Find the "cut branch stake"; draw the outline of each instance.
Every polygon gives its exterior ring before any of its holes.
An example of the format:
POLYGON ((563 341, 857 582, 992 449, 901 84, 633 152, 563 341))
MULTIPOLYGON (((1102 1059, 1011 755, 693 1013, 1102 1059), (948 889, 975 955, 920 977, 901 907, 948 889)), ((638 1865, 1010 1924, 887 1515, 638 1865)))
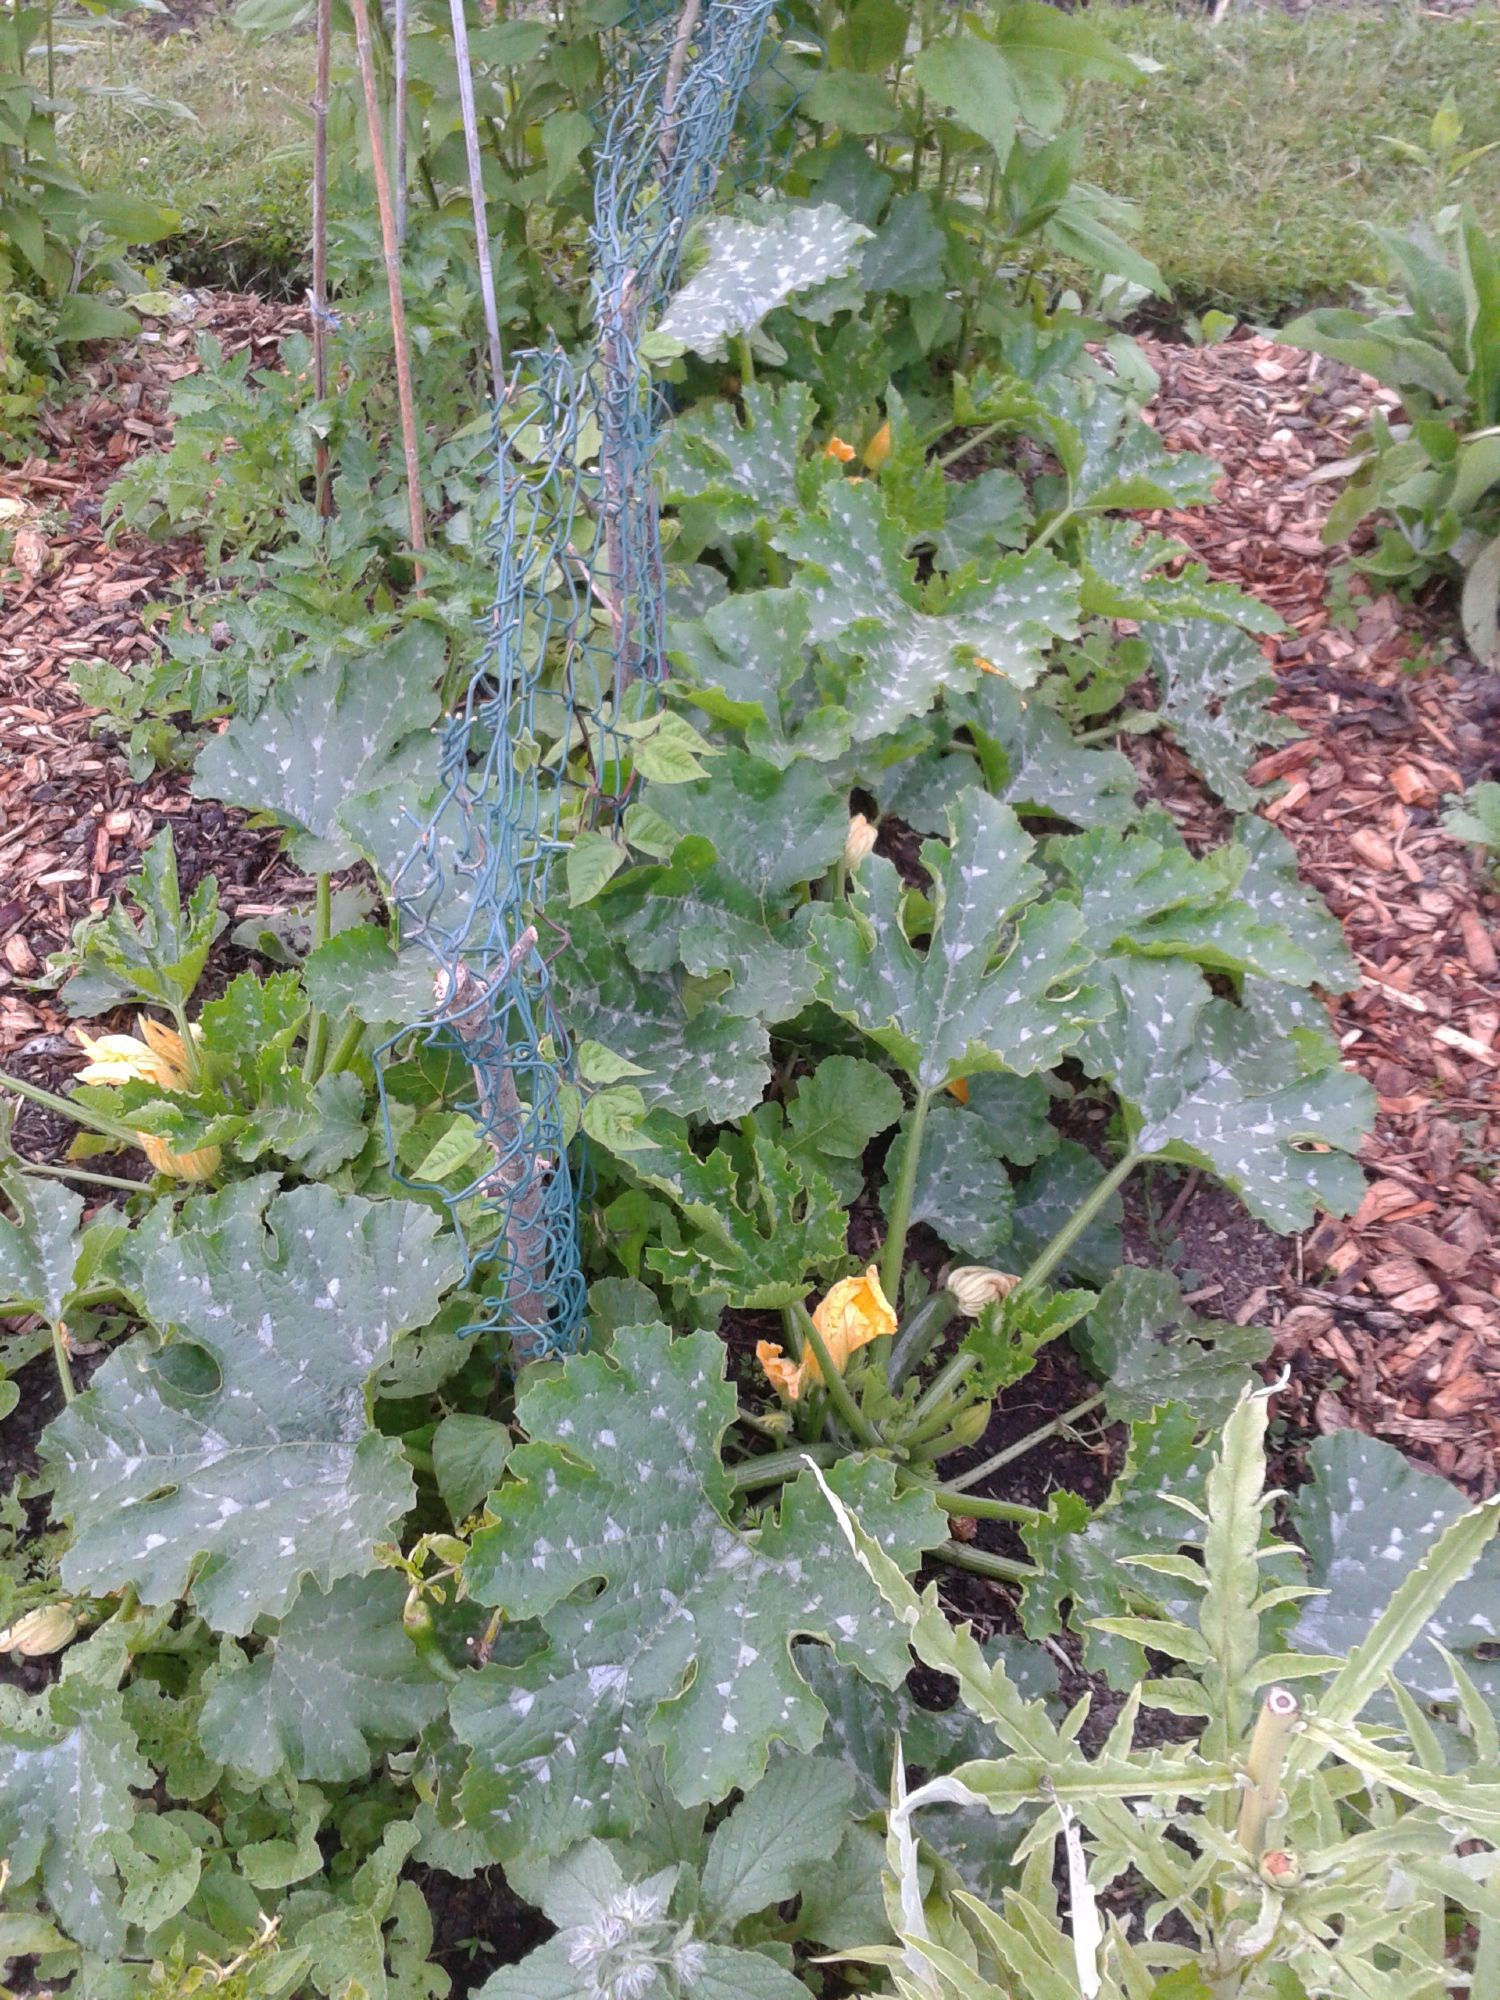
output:
MULTIPOLYGON (((320 402, 327 398, 328 378, 327 194, 328 184, 328 114, 331 44, 331 0, 318 0, 316 30, 316 76, 314 102, 312 205, 312 342, 315 392, 320 402)), ((333 515, 328 445, 325 436, 319 436, 316 446, 316 490, 318 515, 326 519, 333 515)))
POLYGON ((450 7, 480 283, 488 343, 493 399, 498 406, 505 399, 503 359, 492 267, 477 118, 464 0, 450 0, 450 7))

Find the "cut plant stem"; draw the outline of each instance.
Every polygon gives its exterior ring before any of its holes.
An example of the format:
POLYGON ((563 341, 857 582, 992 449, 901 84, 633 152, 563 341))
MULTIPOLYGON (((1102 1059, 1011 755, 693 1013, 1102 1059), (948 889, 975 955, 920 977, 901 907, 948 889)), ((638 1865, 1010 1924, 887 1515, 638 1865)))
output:
MULTIPOLYGON (((893 1308, 899 1310, 901 1281, 922 1143, 931 1095, 927 1090, 917 1089, 905 1135, 905 1148, 890 1211, 880 1273, 882 1287, 893 1308)), ((880 1351, 887 1339, 883 1336, 874 1358, 884 1367, 887 1354, 880 1351)))
POLYGON ((831 1401, 846 1425, 856 1438, 870 1449, 879 1448, 884 1441, 857 1405, 842 1375, 834 1365, 823 1337, 805 1306, 797 1306, 798 1321, 804 1341, 816 1358, 823 1378, 823 1385, 831 1401))
POLYGON ((935 1557, 954 1566, 994 1581, 1023 1584, 1041 1574, 1035 1567, 979 1548, 950 1539, 937 1546, 932 1552, 935 1557))
POLYGON ((129 1149, 138 1149, 141 1136, 129 1126, 7 1073, 0 1073, 0 1088, 10 1089, 27 1099, 129 1149))
POLYGON ((1011 1444, 976 1466, 957 1476, 950 1484, 957 1492, 973 1485, 1021 1457, 1049 1438, 1067 1429, 1102 1403, 1105 1395, 1100 1391, 1083 1400, 1048 1423, 1011 1444))
POLYGON ((1046 1281, 1144 1157, 1133 1149, 1127 1152, 1110 1172, 1106 1174, 1059 1232, 1022 1275, 1013 1298, 1034 1290, 1046 1281))
POLYGON ((1246 1762, 1247 1788, 1242 1795, 1236 1831, 1237 1841, 1253 1861, 1258 1861, 1265 1848, 1268 1824, 1279 1808, 1287 1749, 1300 1715, 1300 1704, 1292 1691, 1275 1685, 1266 1691, 1251 1737, 1246 1762))
POLYGON ((809 1460, 821 1467, 833 1466, 841 1455, 835 1445, 822 1443, 774 1452, 750 1459, 730 1469, 731 1487, 736 1491, 745 1491, 781 1482, 794 1477, 807 1467, 809 1460))

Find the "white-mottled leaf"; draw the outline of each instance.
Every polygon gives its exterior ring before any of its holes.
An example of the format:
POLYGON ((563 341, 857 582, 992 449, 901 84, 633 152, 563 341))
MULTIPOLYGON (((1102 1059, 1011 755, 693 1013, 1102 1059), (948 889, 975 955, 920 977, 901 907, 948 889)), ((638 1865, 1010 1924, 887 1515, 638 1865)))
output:
POLYGON ((709 359, 724 359, 729 338, 750 331, 773 310, 801 292, 845 274, 856 260, 858 246, 871 233, 831 203, 807 208, 766 205, 762 218, 718 217, 706 224, 707 259, 669 302, 657 329, 709 359))

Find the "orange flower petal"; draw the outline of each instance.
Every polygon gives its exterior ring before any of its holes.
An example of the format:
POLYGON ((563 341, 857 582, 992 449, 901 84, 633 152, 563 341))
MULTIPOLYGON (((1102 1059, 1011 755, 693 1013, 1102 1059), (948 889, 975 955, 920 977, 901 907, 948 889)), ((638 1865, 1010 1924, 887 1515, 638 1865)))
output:
POLYGON ((851 462, 856 456, 855 448, 836 435, 831 437, 824 450, 824 456, 842 463, 851 462))
MULTIPOLYGON (((833 1365, 843 1374, 852 1354, 872 1341, 895 1332, 898 1319, 881 1286, 877 1268, 872 1264, 863 1275, 846 1278, 834 1285, 812 1314, 813 1322, 824 1341, 833 1365)), ((816 1355, 808 1354, 803 1367, 812 1380, 823 1381, 816 1355)))
POLYGON ((799 1400, 803 1385, 803 1371, 786 1356, 780 1345, 761 1340, 756 1346, 756 1357, 769 1381, 783 1401, 791 1405, 799 1400))

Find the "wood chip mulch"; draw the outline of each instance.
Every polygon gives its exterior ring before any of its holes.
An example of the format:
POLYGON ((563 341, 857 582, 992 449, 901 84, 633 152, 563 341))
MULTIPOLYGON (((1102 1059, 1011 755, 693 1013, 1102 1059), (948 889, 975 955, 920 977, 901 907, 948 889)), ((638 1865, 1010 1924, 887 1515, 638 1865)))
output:
POLYGON ((1324 548, 1320 529, 1341 482, 1316 479, 1318 469, 1346 456, 1374 401, 1394 402, 1367 377, 1258 337, 1203 349, 1147 343, 1163 383, 1152 417, 1168 444, 1212 454, 1227 470, 1216 509, 1147 518, 1187 542, 1212 572, 1272 602, 1290 629, 1271 649, 1279 684, 1277 706, 1299 732, 1249 774, 1269 787, 1264 811, 1294 843, 1303 871, 1342 920, 1363 977, 1331 1010, 1346 1062, 1371 1080, 1378 1094, 1379 1122, 1363 1156, 1371 1184, 1355 1217, 1325 1223, 1296 1248, 1294 1273, 1248 1313, 1276 1327, 1276 1358, 1293 1372, 1280 1407, 1297 1426, 1326 1432, 1351 1426, 1385 1438, 1481 1496, 1500 1489, 1500 988, 1500 899, 1471 852, 1440 827, 1444 798, 1500 770, 1500 678, 1481 670, 1458 648, 1453 604, 1419 607, 1328 588, 1341 552, 1324 548))
MULTIPOLYGON (((278 860, 275 835, 249 830, 242 815, 190 797, 182 775, 159 772, 135 784, 120 751, 93 738, 94 713, 82 704, 67 674, 73 661, 104 660, 123 670, 152 656, 156 643, 141 614, 148 604, 172 603, 203 584, 201 553, 188 541, 154 544, 126 534, 107 542, 101 520, 102 496, 130 460, 169 441, 168 399, 174 383, 197 371, 196 337, 210 332, 230 354, 251 346, 258 361, 274 362, 280 340, 303 316, 253 297, 203 292, 176 324, 160 323, 155 337, 110 348, 80 372, 81 396, 41 418, 37 449, 21 465, 0 467, 0 507, 10 554, 0 577, 0 1063, 54 1090, 75 1069, 80 1052, 63 1034, 67 1016, 34 982, 80 918, 105 910, 162 824, 173 825, 183 888, 211 870, 219 876, 221 904, 234 920, 311 895, 311 887, 278 860)), ((56 1137, 47 1115, 27 1106, 17 1125, 22 1148, 41 1157, 56 1137)))

